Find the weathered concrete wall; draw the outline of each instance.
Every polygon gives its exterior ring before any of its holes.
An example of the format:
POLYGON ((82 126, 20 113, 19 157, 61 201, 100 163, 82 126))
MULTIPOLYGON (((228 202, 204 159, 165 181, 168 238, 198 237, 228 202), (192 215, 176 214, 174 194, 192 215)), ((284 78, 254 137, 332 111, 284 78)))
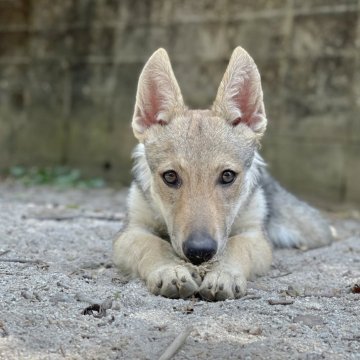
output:
POLYGON ((262 149, 273 172, 285 185, 298 193, 336 202, 360 202, 360 115, 360 1, 356 0, 267 0, 199 0, 195 1, 139 0, 0 0, 0 156, 1 168, 16 164, 39 165, 62 163, 81 168, 90 173, 107 172, 107 176, 128 180, 129 154, 134 142, 129 126, 138 74, 145 60, 159 46, 165 47, 169 52, 186 101, 190 106, 205 107, 212 102, 232 49, 238 45, 245 47, 253 56, 261 71, 270 126, 262 149))

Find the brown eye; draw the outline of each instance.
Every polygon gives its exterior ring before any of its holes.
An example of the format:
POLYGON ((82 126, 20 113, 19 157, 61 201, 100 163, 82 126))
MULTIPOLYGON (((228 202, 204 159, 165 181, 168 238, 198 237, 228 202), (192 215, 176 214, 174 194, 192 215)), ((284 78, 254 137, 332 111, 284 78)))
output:
POLYGON ((179 187, 181 184, 180 180, 177 173, 175 171, 171 170, 163 173, 162 177, 166 185, 170 186, 171 187, 179 187))
POLYGON ((234 181, 236 177, 236 173, 231 170, 225 170, 221 175, 220 179, 220 183, 223 185, 228 185, 234 182, 234 181))

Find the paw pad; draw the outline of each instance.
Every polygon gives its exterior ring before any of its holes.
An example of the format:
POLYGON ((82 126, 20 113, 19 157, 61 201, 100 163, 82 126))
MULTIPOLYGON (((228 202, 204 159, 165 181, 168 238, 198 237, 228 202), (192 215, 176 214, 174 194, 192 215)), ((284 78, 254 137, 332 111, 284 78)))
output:
POLYGON ((236 299, 242 296, 246 289, 246 280, 244 276, 241 272, 232 270, 224 269, 217 269, 207 273, 203 283, 200 287, 200 294, 203 299, 211 301, 214 301, 230 299, 236 299))
POLYGON ((149 274, 147 281, 147 285, 150 291, 156 295, 160 295, 171 298, 187 298, 198 292, 199 284, 193 279, 192 274, 187 267, 176 264, 174 265, 166 265, 160 268, 149 274))

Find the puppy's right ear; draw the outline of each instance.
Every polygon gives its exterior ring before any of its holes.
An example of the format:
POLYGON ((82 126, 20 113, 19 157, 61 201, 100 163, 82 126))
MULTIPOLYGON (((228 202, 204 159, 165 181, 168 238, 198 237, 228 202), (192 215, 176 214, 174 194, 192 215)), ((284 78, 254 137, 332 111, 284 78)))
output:
POLYGON ((185 108, 183 100, 179 86, 174 75, 168 55, 164 49, 160 48, 152 55, 145 65, 139 78, 134 113, 132 122, 132 126, 135 137, 140 141, 144 141, 146 130, 152 126, 157 125, 163 126, 169 123, 172 113, 176 110, 185 108))

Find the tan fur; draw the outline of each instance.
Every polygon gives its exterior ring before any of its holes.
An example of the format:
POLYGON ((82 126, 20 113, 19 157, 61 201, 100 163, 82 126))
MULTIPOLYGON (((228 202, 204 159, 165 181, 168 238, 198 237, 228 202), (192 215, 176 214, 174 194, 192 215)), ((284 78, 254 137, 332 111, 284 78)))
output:
POLYGON ((266 202, 262 189, 257 185, 261 160, 256 151, 258 143, 266 128, 266 118, 259 74, 255 64, 246 51, 239 47, 234 51, 211 110, 190 110, 185 106, 166 51, 161 49, 154 53, 145 66, 140 76, 132 126, 135 134, 140 143, 135 152, 135 182, 131 188, 128 203, 128 223, 120 236, 114 243, 114 262, 126 275, 143 278, 151 292, 169 297, 186 297, 199 293, 204 299, 215 300, 232 299, 242 296, 246 290, 246 280, 267 270, 271 263, 271 249, 264 228, 266 213, 266 202), (217 254, 208 262, 198 266, 192 265, 187 259, 183 251, 183 242, 195 231, 206 231, 217 243, 217 254), (170 169, 176 171, 181 178, 181 186, 175 189, 165 185, 162 174, 170 169), (219 176, 227 168, 237 173, 237 179, 229 186, 219 185, 219 176))

